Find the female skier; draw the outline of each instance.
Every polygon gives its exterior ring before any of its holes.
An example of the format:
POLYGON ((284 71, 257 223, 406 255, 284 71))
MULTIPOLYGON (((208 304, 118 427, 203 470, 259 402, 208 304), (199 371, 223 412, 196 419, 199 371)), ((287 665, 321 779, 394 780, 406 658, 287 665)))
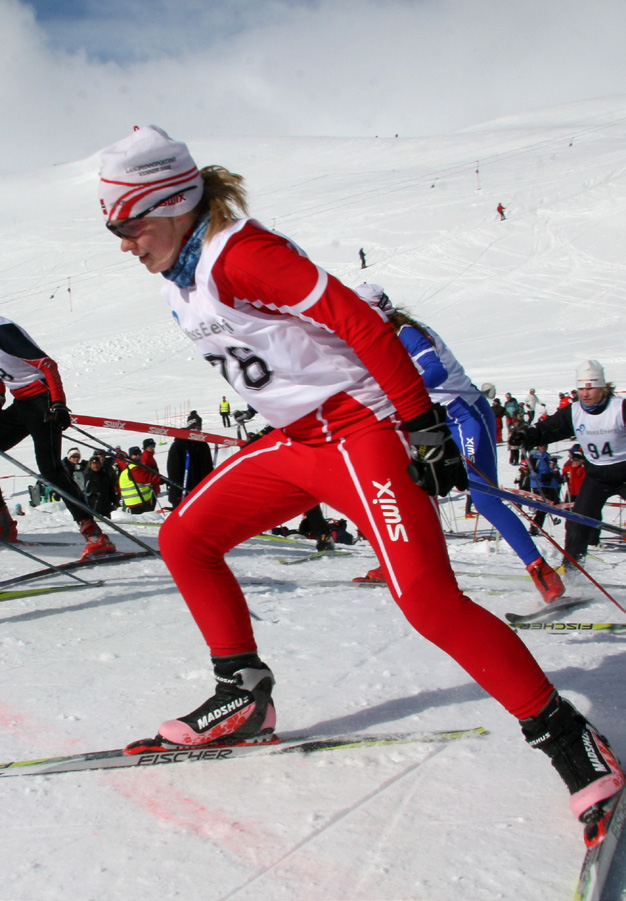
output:
MULTIPOLYGON (((469 491, 477 511, 491 522, 524 563, 543 599, 549 604, 564 593, 564 586, 560 578, 544 559, 517 515, 499 499, 483 493, 476 487, 482 482, 497 484, 496 422, 488 400, 471 381, 458 361, 437 333, 429 327, 395 308, 382 287, 376 284, 364 283, 356 289, 356 293, 371 306, 380 309, 391 323, 414 363, 433 399, 446 407, 447 423, 457 447, 468 461, 469 491)), ((384 578, 379 567, 367 573, 365 581, 379 581, 384 578)))
MULTIPOLYGON (((575 437, 583 454, 586 474, 574 503, 573 511, 600 521, 603 508, 609 497, 617 495, 626 500, 626 399, 616 397, 614 384, 606 381, 604 369, 597 360, 585 360, 577 369, 578 400, 557 410, 554 414, 530 427, 518 430, 517 440, 528 450, 537 446, 575 437)), ((565 573, 577 570, 570 558, 576 561, 584 560, 593 528, 568 520, 566 526, 565 556, 563 562, 565 573)))
POLYGON ((268 740, 275 726, 272 671, 259 659, 246 600, 224 558, 229 549, 323 501, 344 513, 361 528, 377 551, 393 596, 414 628, 447 652, 519 720, 527 740, 547 753, 570 788, 575 815, 601 817, 603 801, 623 787, 623 774, 607 742, 567 700, 561 698, 514 631, 462 594, 452 572, 432 497, 467 483, 462 461, 446 427, 444 409, 431 403, 423 383, 391 327, 350 290, 314 264, 292 242, 247 217, 242 178, 216 166, 199 171, 185 146, 154 126, 146 126, 103 151, 99 198, 107 227, 148 271, 165 277, 164 295, 176 320, 207 361, 218 368, 244 400, 260 412, 276 428, 219 466, 173 511, 161 528, 160 543, 164 558, 209 647, 217 683, 216 693, 191 713, 163 723, 155 742, 159 747, 197 747, 220 742, 268 740))

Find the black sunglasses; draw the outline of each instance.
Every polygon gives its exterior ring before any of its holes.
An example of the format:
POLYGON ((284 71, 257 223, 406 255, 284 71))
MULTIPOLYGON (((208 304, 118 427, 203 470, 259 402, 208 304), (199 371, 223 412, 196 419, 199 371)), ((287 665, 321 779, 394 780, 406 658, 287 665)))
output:
POLYGON ((117 237, 122 238, 134 238, 138 237, 142 230, 141 223, 138 222, 156 209, 184 191, 194 190, 196 186, 191 187, 177 190, 140 213, 134 216, 128 218, 118 223, 107 221, 105 227, 117 237))

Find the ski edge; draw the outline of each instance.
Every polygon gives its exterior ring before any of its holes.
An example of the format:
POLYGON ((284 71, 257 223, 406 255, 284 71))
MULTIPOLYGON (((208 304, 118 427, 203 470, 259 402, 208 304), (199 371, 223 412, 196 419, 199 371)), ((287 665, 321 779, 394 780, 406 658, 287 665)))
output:
POLYGON ((483 726, 461 730, 369 735, 356 734, 328 737, 305 735, 274 742, 215 745, 203 748, 151 750, 135 754, 125 754, 123 749, 18 761, 0 764, 0 778, 22 775, 49 775, 66 772, 128 767, 133 766, 148 766, 175 763, 233 759, 254 753, 281 754, 297 752, 312 753, 320 751, 400 744, 448 742, 468 738, 482 737, 489 733, 483 726))
POLYGON ((0 602, 29 597, 34 596, 46 595, 54 593, 84 589, 101 587, 105 585, 104 580, 99 580, 94 582, 56 586, 36 587, 10 590, 0 590, 0 602))
POLYGON ((578 632, 597 631, 620 632, 626 630, 626 623, 606 623, 584 622, 535 621, 531 622, 508 622, 510 628, 527 631, 548 631, 560 634, 564 632, 578 632))
POLYGON ((308 554, 291 559, 282 558, 278 558, 278 563, 285 565, 292 565, 302 563, 322 557, 330 557, 350 555, 350 551, 336 550, 326 550, 308 554))
POLYGON ((603 889, 609 876, 611 868, 626 821, 626 787, 621 793, 610 817, 605 838, 601 843, 587 850, 582 865, 573 901, 603 901, 603 889))
POLYGON ((505 618, 509 623, 514 624, 537 622, 542 621, 546 622, 567 612, 590 604, 594 599, 590 597, 582 598, 577 598, 563 597, 551 604, 547 605, 541 609, 528 614, 505 613, 505 618))

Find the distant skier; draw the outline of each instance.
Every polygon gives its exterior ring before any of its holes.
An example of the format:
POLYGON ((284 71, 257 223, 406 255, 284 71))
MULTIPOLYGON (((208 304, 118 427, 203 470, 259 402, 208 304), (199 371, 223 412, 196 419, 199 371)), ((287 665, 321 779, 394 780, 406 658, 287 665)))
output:
POLYGON ((501 221, 506 219, 506 217, 504 213, 506 208, 501 204, 503 203, 499 203, 497 207, 497 212, 499 213, 501 221))
POLYGON ((363 269, 367 268, 365 251, 362 247, 359 251, 359 255, 361 263, 361 269, 363 269))
MULTIPOLYGON (((71 425, 71 418, 57 364, 34 341, 27 332, 11 320, 0 316, 0 450, 7 451, 19 443, 30 433, 33 441, 36 461, 42 476, 77 500, 83 501, 81 490, 73 479, 69 477, 62 463, 61 454, 62 432, 71 425), (7 385, 13 396, 13 403, 4 410, 7 385)), ((90 514, 64 499, 64 503, 75 521, 87 543, 82 553, 81 558, 115 552, 115 546, 101 530, 90 514)), ((0 540, 16 541, 17 527, 10 515, 0 490, 0 540)))

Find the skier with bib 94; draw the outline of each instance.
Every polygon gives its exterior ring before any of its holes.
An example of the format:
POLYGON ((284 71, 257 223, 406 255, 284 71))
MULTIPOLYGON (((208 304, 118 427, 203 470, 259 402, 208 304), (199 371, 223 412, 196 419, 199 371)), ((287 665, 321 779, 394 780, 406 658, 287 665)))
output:
MULTIPOLYGON (((514 438, 527 450, 545 444, 575 437, 583 455, 586 474, 574 503, 573 511, 600 521, 603 507, 609 497, 617 495, 626 500, 626 399, 616 397, 614 384, 606 381, 604 367, 594 359, 582 362, 577 369, 577 382, 578 400, 559 409, 555 413, 531 427, 518 429, 514 438)), ((594 528, 567 520, 565 550, 569 556, 564 556, 563 567, 566 574, 570 575, 577 570, 569 557, 577 561, 583 561, 594 528)))
MULTIPOLYGON (((189 714, 163 722, 152 746, 171 748, 270 740, 275 726, 272 671, 259 657, 245 596, 224 558, 230 548, 291 518, 322 501, 346 515, 365 534, 376 551, 394 599, 415 629, 450 655, 519 721, 527 741, 546 752, 569 787, 576 816, 598 820, 605 802, 623 787, 623 773, 607 742, 567 700, 562 699, 518 636, 504 623, 461 593, 451 568, 433 497, 468 485, 463 462, 446 426, 444 408, 431 402, 423 382, 384 315, 364 306, 356 294, 315 264, 293 242, 248 217, 242 178, 218 166, 198 170, 186 147, 155 126, 141 127, 103 152, 99 194, 106 227, 121 240, 121 251, 132 254, 150 272, 164 276, 163 294, 177 323, 237 392, 275 428, 220 465, 170 515, 159 531, 162 555, 209 647, 217 686, 215 693, 189 714)), ((146 740, 127 747, 134 754, 151 745, 146 740)))

